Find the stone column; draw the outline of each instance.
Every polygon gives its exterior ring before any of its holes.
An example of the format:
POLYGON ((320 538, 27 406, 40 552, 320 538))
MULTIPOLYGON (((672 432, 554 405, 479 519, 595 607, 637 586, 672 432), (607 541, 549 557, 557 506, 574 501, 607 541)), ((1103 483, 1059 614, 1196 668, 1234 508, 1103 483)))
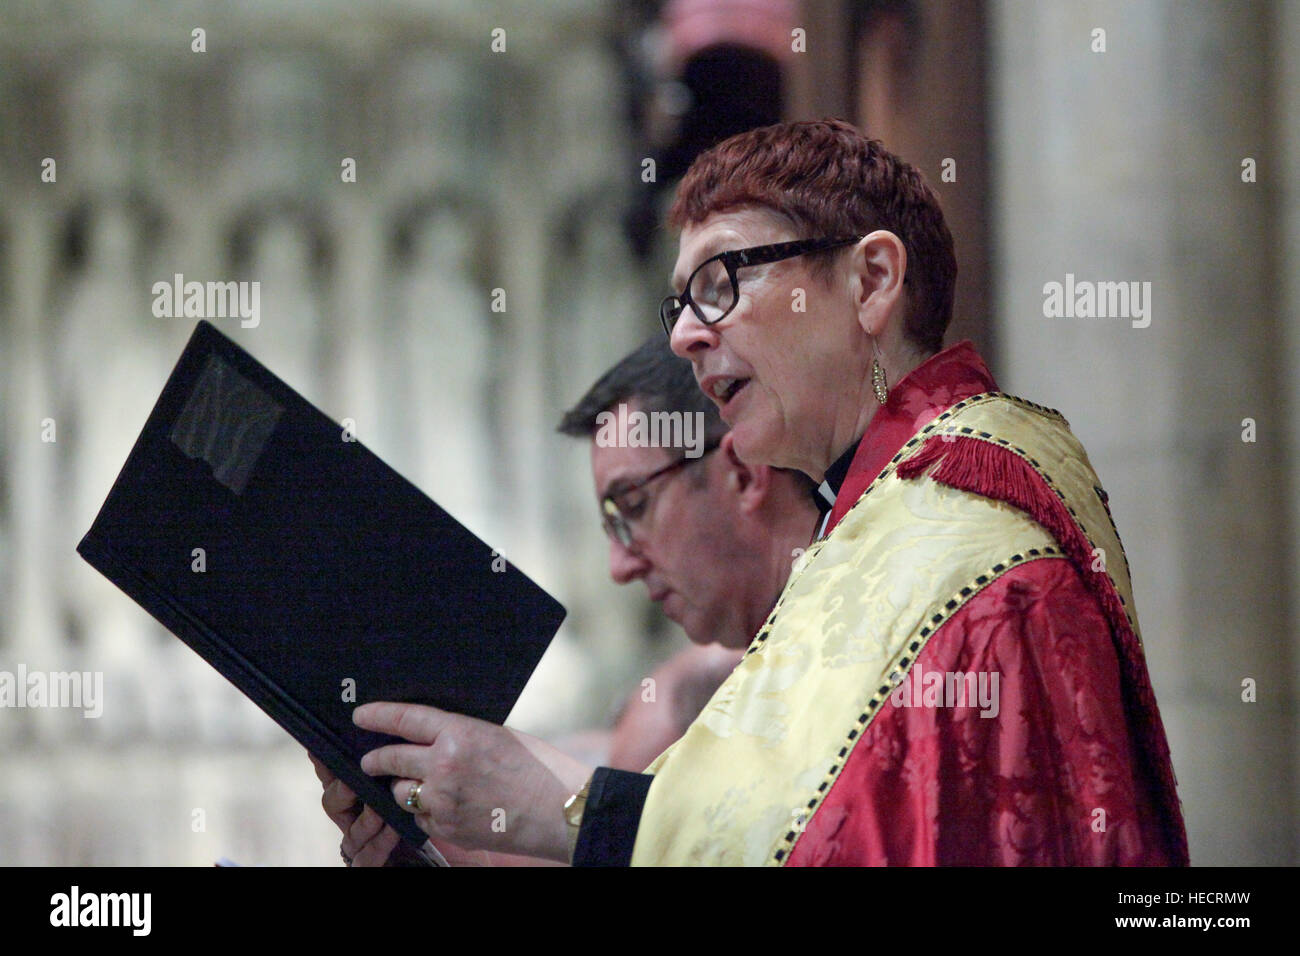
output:
MULTIPOLYGON (((1280 436, 1288 465, 1287 486, 1289 528, 1287 565, 1275 574, 1276 589, 1289 588, 1293 603, 1300 592, 1300 545, 1294 532, 1300 528, 1300 470, 1296 466, 1296 450, 1300 448, 1300 126, 1294 119, 1300 109, 1300 15, 1300 3, 1292 1, 1276 4, 1272 34, 1273 72, 1274 170, 1267 170, 1268 193, 1279 215, 1278 234, 1273 263, 1280 327, 1279 363, 1282 370, 1282 406, 1286 412, 1285 433, 1280 436)), ((1290 720, 1279 719, 1278 733, 1291 733, 1293 768, 1300 764, 1300 709, 1295 703, 1300 685, 1300 653, 1297 649, 1296 625, 1292 622, 1289 629, 1279 629, 1276 640, 1291 647, 1290 681, 1292 690, 1290 720)), ((1278 835, 1280 844, 1289 842, 1290 863, 1300 859, 1300 834, 1293 823, 1291 833, 1278 835)))
POLYGON ((1106 489, 1128 553, 1148 659, 1178 775, 1194 864, 1276 864, 1295 863, 1294 631, 1288 606, 1284 391, 1278 371, 1280 320, 1276 297, 1279 170, 1271 160, 1276 115, 1270 107, 1269 49, 1274 9, 1267 3, 993 2, 990 6, 995 294, 1001 387, 1062 411, 1085 445, 1106 489), (1045 284, 1069 280, 1138 283, 1146 314, 1112 318, 1046 317, 1045 284), (1243 182, 1243 159, 1256 159, 1258 182, 1243 182), (1243 702, 1243 680, 1256 681, 1256 703, 1243 702), (1243 441, 1244 419, 1254 420, 1256 441, 1243 441))

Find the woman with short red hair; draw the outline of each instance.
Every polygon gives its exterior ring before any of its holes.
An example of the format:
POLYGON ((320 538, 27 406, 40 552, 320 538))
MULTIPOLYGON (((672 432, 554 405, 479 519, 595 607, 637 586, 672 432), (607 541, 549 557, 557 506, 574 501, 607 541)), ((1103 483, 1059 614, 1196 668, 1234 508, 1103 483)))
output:
POLYGON ((656 761, 631 852, 632 863, 1186 865, 1187 843, 1166 741, 1143 657, 1127 564, 1100 482, 1062 415, 1002 393, 969 341, 941 349, 951 312, 957 263, 938 202, 918 172, 843 121, 825 121, 776 125, 732 137, 699 158, 680 185, 669 219, 682 231, 673 293, 660 311, 675 353, 692 360, 700 387, 718 403, 742 458, 802 470, 819 482, 831 506, 818 539, 798 563, 775 609, 733 674, 683 738, 656 761))

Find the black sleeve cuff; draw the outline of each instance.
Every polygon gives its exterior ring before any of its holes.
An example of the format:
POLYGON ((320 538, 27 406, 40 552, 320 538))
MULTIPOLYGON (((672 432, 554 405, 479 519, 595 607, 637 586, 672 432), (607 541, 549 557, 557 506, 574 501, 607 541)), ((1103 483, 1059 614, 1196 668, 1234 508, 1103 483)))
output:
POLYGON ((593 775, 576 845, 573 866, 630 866, 640 818, 654 776, 600 767, 593 775))

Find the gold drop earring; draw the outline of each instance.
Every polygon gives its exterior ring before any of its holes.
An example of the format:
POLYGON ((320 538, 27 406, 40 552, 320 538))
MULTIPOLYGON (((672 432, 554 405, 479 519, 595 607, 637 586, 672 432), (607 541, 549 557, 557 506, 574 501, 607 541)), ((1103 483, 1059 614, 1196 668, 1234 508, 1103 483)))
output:
POLYGON ((873 341, 873 349, 872 380, 873 390, 878 402, 882 406, 886 404, 888 397, 888 390, 885 372, 879 360, 879 352, 878 345, 873 341))

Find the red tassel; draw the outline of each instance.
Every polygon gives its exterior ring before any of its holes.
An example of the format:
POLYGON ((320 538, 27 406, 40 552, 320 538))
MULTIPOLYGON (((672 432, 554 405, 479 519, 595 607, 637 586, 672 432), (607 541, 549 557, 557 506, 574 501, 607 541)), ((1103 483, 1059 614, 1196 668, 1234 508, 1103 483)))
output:
POLYGON ((1013 504, 1027 510, 1020 502, 1033 500, 1038 490, 1031 478, 1038 478, 1038 474, 1018 456, 1007 449, 984 441, 963 436, 936 436, 928 439, 921 452, 900 464, 897 470, 900 478, 909 479, 917 477, 931 464, 939 462, 930 477, 943 484, 1013 504))
POLYGON ((1158 783, 1175 865, 1188 865, 1189 855, 1171 760, 1140 643, 1128 620, 1123 603, 1108 574, 1092 571, 1093 554, 1091 545, 1060 496, 1046 482, 1035 468, 1009 448, 967 436, 940 435, 929 438, 920 452, 898 465, 897 472, 901 479, 914 479, 934 465, 928 476, 942 484, 1010 504, 1029 515, 1057 540, 1101 605, 1115 635, 1126 691, 1142 717, 1137 729, 1151 773, 1158 783))

